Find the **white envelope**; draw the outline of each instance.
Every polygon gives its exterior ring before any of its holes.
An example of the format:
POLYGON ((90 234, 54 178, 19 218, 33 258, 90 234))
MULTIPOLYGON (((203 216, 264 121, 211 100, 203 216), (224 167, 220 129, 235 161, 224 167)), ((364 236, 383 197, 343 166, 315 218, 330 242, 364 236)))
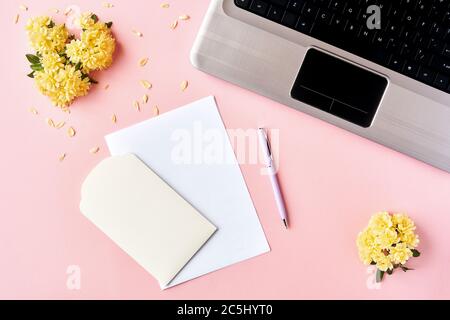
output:
POLYGON ((211 96, 106 136, 108 146, 112 155, 135 154, 203 215, 219 229, 168 285, 173 286, 227 266, 261 254, 270 251, 269 247, 236 159, 226 131, 217 109, 213 96, 211 96), (179 155, 190 136, 193 149, 192 162, 180 163, 179 155), (211 161, 213 151, 208 143, 212 139, 220 142, 222 146, 220 153, 225 162, 219 163, 211 161), (197 131, 204 132, 199 135, 197 131))
POLYGON ((107 158, 97 165, 89 174, 82 185, 80 206, 81 212, 118 245, 158 280, 161 287, 165 287, 217 229, 201 215, 187 202, 133 154, 126 155, 107 158))

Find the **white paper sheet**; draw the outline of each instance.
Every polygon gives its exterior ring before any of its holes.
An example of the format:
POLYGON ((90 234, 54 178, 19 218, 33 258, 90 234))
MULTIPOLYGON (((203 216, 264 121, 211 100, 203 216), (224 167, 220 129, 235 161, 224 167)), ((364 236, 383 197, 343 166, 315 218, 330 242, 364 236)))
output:
POLYGON ((214 232, 216 228, 185 200, 134 155, 127 154, 108 158, 99 163, 89 174, 82 185, 80 208, 81 212, 120 247, 156 278, 162 288, 166 286, 202 246, 214 232))
POLYGON ((233 151, 224 126, 217 109, 214 98, 210 96, 138 124, 106 136, 108 146, 112 155, 135 154, 212 223, 217 227, 217 231, 170 283, 169 287, 269 251, 269 247, 233 151), (183 150, 191 150, 191 157, 187 156, 183 150), (214 147, 222 144, 221 151, 214 147), (217 153, 223 161, 217 161, 217 153), (186 161, 189 157, 193 161, 186 161))

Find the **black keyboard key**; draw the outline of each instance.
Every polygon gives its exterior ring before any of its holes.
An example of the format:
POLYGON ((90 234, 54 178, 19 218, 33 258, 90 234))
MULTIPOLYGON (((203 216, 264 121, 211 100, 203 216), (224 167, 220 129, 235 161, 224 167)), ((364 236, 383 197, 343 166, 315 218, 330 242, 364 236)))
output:
POLYGON ((418 16, 414 14, 410 13, 406 13, 406 14, 403 20, 405 24, 409 26, 410 27, 415 27, 417 25, 418 21, 418 16))
POLYGON ((386 26, 385 30, 388 32, 394 34, 392 35, 397 35, 401 33, 403 28, 402 24, 399 23, 394 21, 389 21, 386 25, 386 26))
POLYGON ((333 12, 341 14, 344 10, 346 4, 345 1, 339 0, 332 0, 329 5, 329 9, 333 12))
POLYGON ((422 17, 419 21, 417 27, 418 30, 423 33, 428 33, 431 29, 431 21, 426 18, 424 18, 422 17))
POLYGON ((449 78, 448 76, 441 74, 438 73, 434 81, 434 86, 438 88, 438 89, 445 90, 448 88, 450 79, 449 78))
POLYGON ((304 5, 304 1, 300 0, 291 0, 288 5, 287 8, 288 10, 293 12, 294 13, 299 14, 301 11, 304 5))
POLYGON ((384 35, 384 33, 380 32, 376 32, 373 39, 373 44, 377 46, 382 48, 386 48, 387 46, 387 39, 384 35))
POLYGON ((348 36, 352 38, 357 38, 362 27, 358 24, 355 23, 351 21, 348 21, 345 27, 345 31, 348 36))
POLYGON ((281 23, 286 26, 292 28, 293 28, 296 26, 299 16, 289 11, 286 11, 282 19, 281 23))
POLYGON ((419 69, 419 65, 415 63, 408 61, 405 62, 403 69, 403 73, 408 76, 411 77, 415 78, 417 74, 419 69))
POLYGON ((281 8, 276 6, 271 6, 268 13, 267 18, 268 18, 273 21, 277 22, 281 22, 284 13, 284 9, 281 8))
POLYGON ((425 17, 429 16, 431 9, 431 1, 429 0, 418 0, 417 4, 415 8, 415 12, 420 16, 425 17))
POLYGON ((374 36, 374 32, 364 27, 363 26, 358 36, 359 39, 367 45, 371 42, 374 36))
POLYGON ((252 0, 235 0, 235 4, 239 7, 246 9, 249 5, 251 1, 252 0))
POLYGON ((432 38, 432 39, 429 40, 428 47, 429 50, 435 53, 440 54, 443 52, 444 48, 444 43, 438 40, 432 38))
POLYGON ((295 29, 305 34, 307 34, 309 35, 313 26, 313 22, 312 24, 311 20, 307 19, 302 16, 300 16, 295 29))
POLYGON ((450 74, 450 60, 436 55, 432 58, 430 66, 439 72, 447 74, 450 74))
POLYGON ((403 41, 410 42, 414 39, 413 38, 416 34, 416 32, 414 30, 406 28, 404 28, 400 35, 400 37, 403 41))
POLYGON ((324 10, 320 10, 317 17, 317 22, 321 23, 326 24, 328 25, 331 21, 332 15, 330 12, 324 10))
POLYGON ((399 22, 402 21, 405 14, 405 11, 401 9, 397 8, 393 8, 389 11, 388 15, 389 19, 393 20, 391 21, 395 21, 399 22))
POLYGON ((435 23, 432 23, 430 31, 431 36, 435 38, 440 39, 444 38, 444 30, 445 30, 443 26, 442 27, 439 23, 433 22, 435 23))
POLYGON ((415 55, 414 60, 418 63, 422 65, 428 65, 431 59, 431 54, 420 48, 418 48, 415 55))
POLYGON ((430 69, 426 67, 421 67, 419 70, 417 78, 421 81, 428 84, 432 84, 435 78, 436 74, 435 72, 430 69))
POLYGON ((398 52, 400 43, 399 43, 398 39, 393 37, 389 37, 387 40, 387 50, 390 52, 398 52))
POLYGON ((307 2, 303 8, 302 13, 302 15, 306 18, 312 20, 314 20, 316 17, 319 10, 318 7, 315 6, 308 3, 307 2))
POLYGON ((339 32, 343 32, 345 29, 345 28, 347 21, 340 16, 334 15, 331 21, 331 27, 334 28, 335 28, 335 30, 339 32))
POLYGON ((448 43, 444 49, 443 53, 444 57, 450 58, 450 46, 448 43))
POLYGON ((414 58, 414 51, 410 44, 406 43, 402 43, 399 48, 399 53, 402 57, 409 58, 414 58))
POLYGON ((357 18, 360 11, 360 10, 355 4, 351 2, 345 7, 344 11, 344 15, 353 20, 354 20, 357 18))
POLYGON ((265 16, 267 12, 269 6, 268 3, 265 2, 261 0, 253 0, 250 6, 250 10, 255 13, 261 16, 265 16))
POLYGON ((404 63, 405 65, 405 60, 397 56, 392 55, 389 61, 388 66, 391 69, 395 71, 400 71, 403 67, 404 63))

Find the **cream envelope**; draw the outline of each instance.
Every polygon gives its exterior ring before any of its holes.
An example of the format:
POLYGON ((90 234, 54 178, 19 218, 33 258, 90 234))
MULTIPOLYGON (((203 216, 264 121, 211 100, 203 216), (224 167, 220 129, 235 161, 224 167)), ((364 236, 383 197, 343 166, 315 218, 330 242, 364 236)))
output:
POLYGON ((82 213, 145 269, 156 278, 162 288, 168 285, 169 283, 202 246, 215 231, 216 227, 206 220, 203 216, 139 159, 134 154, 121 155, 105 159, 92 170, 82 185, 80 209, 82 213))

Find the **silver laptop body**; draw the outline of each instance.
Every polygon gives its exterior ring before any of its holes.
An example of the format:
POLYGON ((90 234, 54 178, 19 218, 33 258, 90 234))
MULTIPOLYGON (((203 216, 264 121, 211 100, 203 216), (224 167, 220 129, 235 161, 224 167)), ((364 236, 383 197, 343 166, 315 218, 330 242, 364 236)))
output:
POLYGON ((450 94, 430 87, 370 61, 357 56, 309 36, 248 12, 237 7, 233 0, 212 0, 191 51, 191 63, 200 70, 265 96, 280 103, 321 119, 446 171, 450 173, 450 94), (387 79, 387 86, 381 101, 369 126, 363 127, 294 99, 290 94, 307 53, 312 47, 383 76, 387 79))

